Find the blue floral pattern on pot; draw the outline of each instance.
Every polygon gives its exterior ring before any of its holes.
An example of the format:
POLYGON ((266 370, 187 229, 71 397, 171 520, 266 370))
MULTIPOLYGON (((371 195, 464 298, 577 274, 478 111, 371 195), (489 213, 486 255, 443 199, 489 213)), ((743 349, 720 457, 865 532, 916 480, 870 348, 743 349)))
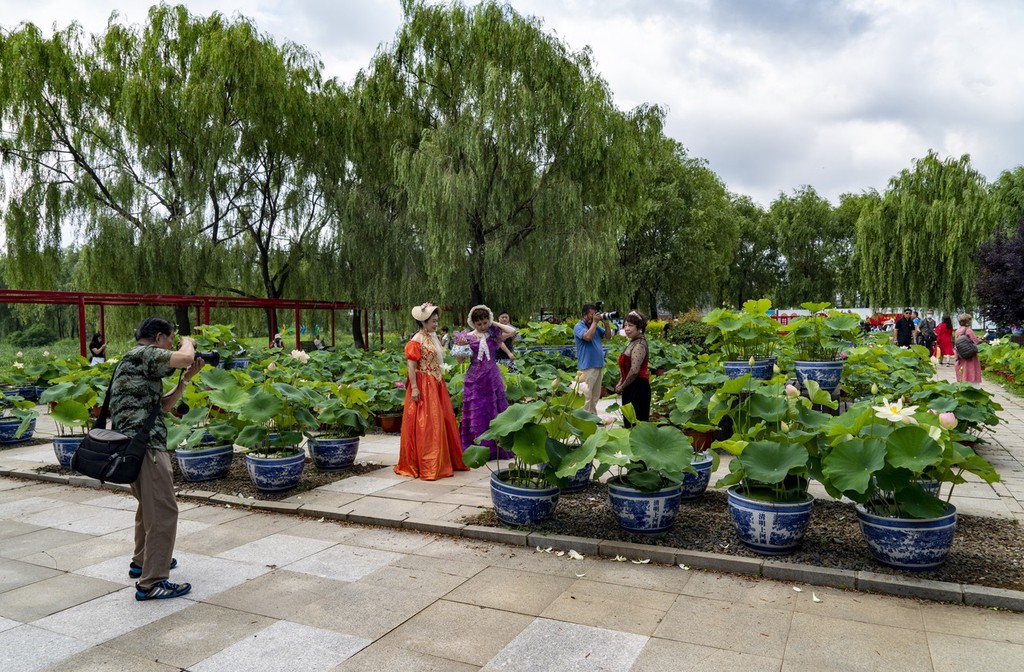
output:
POLYGON ((817 382, 820 388, 831 393, 836 392, 840 385, 844 363, 840 361, 820 362, 808 362, 796 361, 794 363, 798 384, 801 389, 805 389, 805 380, 809 379, 817 382))
POLYGON ((230 444, 214 446, 192 450, 176 450, 175 455, 185 480, 199 482, 222 478, 228 475, 234 454, 234 447, 230 444))
POLYGON ((306 457, 304 451, 297 454, 284 457, 258 457, 250 454, 246 454, 246 466, 251 480, 258 490, 269 493, 288 491, 299 483, 304 466, 306 457))
POLYGON ((789 553, 801 543, 810 519, 813 497, 807 495, 805 501, 789 503, 779 503, 746 497, 740 490, 740 486, 734 486, 728 490, 728 504, 737 534, 744 544, 756 552, 767 555, 776 555, 789 553))
POLYGON ((490 479, 492 504, 499 521, 510 526, 532 526, 547 519, 554 513, 559 497, 560 489, 556 487, 532 488, 519 486, 508 483, 500 478, 507 470, 492 472, 490 479))
POLYGON ((580 469, 577 473, 570 477, 567 486, 560 489, 564 493, 571 493, 578 492, 586 488, 589 483, 592 474, 593 464, 591 463, 580 469))
POLYGON ((671 486, 649 494, 610 480, 608 484, 608 491, 613 511, 621 527, 626 531, 644 534, 661 534, 672 527, 682 496, 682 488, 678 485, 671 486))
POLYGON ((710 479, 713 460, 712 455, 705 453, 699 453, 694 456, 694 459, 691 465, 697 472, 696 474, 684 473, 682 484, 682 501, 694 501, 700 499, 703 495, 708 485, 710 479))
POLYGON ((71 459, 84 437, 78 436, 70 436, 68 437, 54 437, 53 442, 54 452, 59 464, 63 467, 69 469, 71 468, 71 459))
POLYGON ((770 380, 773 372, 773 362, 769 359, 763 359, 759 360, 755 360, 752 367, 748 361, 727 361, 723 362, 726 374, 730 379, 737 378, 749 373, 754 379, 770 380))
POLYGON ((922 519, 891 518, 872 514, 862 506, 857 505, 857 513, 861 528, 872 554, 879 563, 895 568, 913 571, 925 571, 937 568, 945 561, 951 547, 956 527, 956 507, 948 503, 946 513, 938 518, 922 519))
POLYGON ((224 368, 227 369, 244 369, 249 367, 250 363, 250 358, 244 357, 234 357, 227 362, 224 368))
POLYGON ((354 463, 360 443, 359 436, 350 438, 310 438, 307 444, 311 455, 318 470, 328 472, 339 471, 351 467, 354 463))
POLYGON ((22 422, 20 418, 14 417, 0 419, 0 444, 6 444, 22 442, 31 438, 36 426, 36 420, 34 417, 30 422, 28 427, 21 437, 15 437, 16 433, 22 422))

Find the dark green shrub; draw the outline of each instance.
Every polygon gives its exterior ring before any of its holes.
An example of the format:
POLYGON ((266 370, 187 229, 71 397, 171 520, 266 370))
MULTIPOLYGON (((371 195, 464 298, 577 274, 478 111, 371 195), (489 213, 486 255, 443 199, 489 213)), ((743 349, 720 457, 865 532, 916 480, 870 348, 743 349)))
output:
POLYGON ((11 333, 8 340, 11 345, 21 348, 36 347, 52 344, 56 339, 55 334, 42 323, 36 323, 20 331, 16 331, 11 333))

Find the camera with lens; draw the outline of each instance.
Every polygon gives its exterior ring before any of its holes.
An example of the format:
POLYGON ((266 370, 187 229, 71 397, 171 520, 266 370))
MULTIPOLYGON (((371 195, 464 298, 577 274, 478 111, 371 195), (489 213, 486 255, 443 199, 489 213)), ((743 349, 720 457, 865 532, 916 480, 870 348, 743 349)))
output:
POLYGON ((603 301, 598 301, 594 304, 598 313, 598 317, 603 320, 610 320, 618 317, 619 313, 617 311, 613 311, 603 312, 603 301))
POLYGON ((210 351, 206 352, 198 351, 195 354, 195 359, 202 359, 207 364, 213 367, 217 367, 220 361, 220 353, 217 351, 210 351))

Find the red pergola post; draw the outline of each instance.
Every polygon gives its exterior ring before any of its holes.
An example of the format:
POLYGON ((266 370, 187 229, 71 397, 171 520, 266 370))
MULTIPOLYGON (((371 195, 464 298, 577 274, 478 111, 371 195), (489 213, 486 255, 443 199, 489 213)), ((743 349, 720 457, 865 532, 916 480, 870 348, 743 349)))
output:
POLYGON ((271 309, 270 313, 271 315, 271 327, 270 329, 271 333, 269 339, 272 345, 274 344, 274 337, 278 332, 276 316, 276 309, 271 309))
POLYGON ((204 300, 203 305, 203 312, 204 310, 203 319, 203 324, 206 325, 210 324, 210 304, 208 300, 204 300))
POLYGON ((200 316, 200 306, 196 304, 195 310, 196 308, 196 326, 198 326, 202 324, 200 316))
POLYGON ((300 318, 300 309, 297 305, 294 309, 295 329, 295 349, 301 350, 300 318))
POLYGON ((87 350, 86 333, 86 325, 85 300, 84 296, 79 296, 78 307, 79 329, 80 333, 79 337, 80 343, 80 353, 82 357, 86 357, 87 350))

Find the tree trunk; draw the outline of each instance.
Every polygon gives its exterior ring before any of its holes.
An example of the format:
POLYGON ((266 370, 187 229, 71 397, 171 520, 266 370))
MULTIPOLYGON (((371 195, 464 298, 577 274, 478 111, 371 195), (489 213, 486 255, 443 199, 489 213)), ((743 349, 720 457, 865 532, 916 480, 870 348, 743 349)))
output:
POLYGON ((175 318, 177 326, 177 331, 179 335, 191 335, 190 310, 189 306, 175 306, 175 318))
POLYGON ((351 331, 355 347, 361 349, 368 349, 362 331, 362 310, 358 309, 353 309, 352 314, 352 324, 351 331))

